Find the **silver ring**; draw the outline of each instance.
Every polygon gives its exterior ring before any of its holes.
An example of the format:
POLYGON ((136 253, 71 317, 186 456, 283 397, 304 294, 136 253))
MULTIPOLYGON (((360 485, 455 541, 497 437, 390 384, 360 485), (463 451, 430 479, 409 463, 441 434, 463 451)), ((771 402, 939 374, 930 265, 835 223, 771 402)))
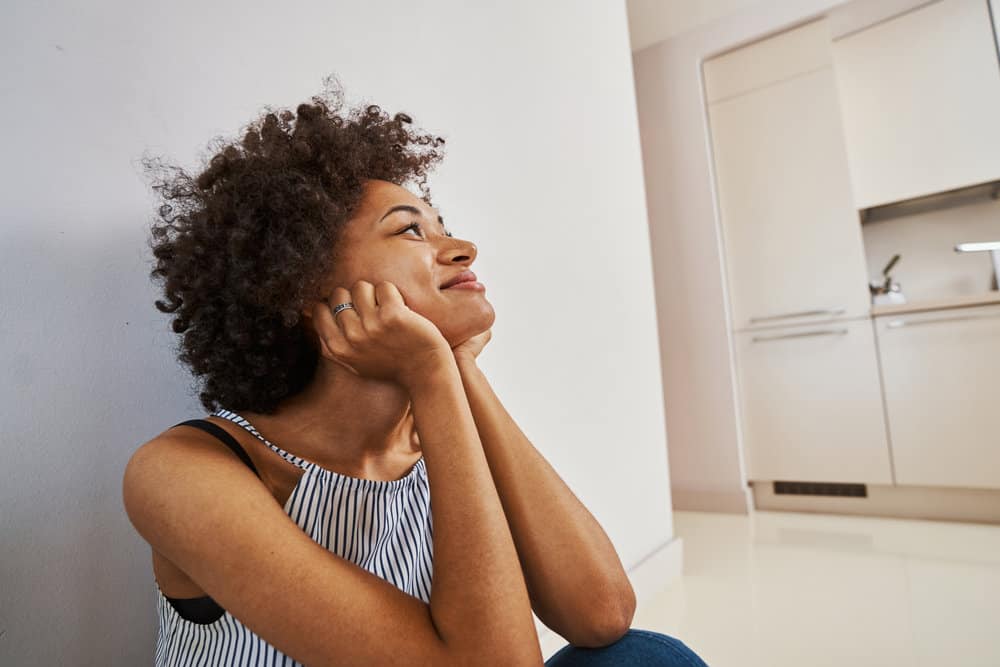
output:
POLYGON ((350 302, 346 302, 348 303, 339 304, 333 308, 332 313, 334 317, 341 311, 346 309, 350 309, 354 308, 354 304, 350 302))

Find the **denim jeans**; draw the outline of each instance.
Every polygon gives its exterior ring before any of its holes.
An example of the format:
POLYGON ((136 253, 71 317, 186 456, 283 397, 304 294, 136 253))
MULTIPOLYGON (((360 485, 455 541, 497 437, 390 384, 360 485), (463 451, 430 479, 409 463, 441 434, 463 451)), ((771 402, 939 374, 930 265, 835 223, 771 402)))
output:
POLYGON ((544 667, 676 667, 708 667, 706 663, 678 639, 652 631, 632 628, 614 644, 599 648, 584 648, 567 644, 545 661, 544 667))

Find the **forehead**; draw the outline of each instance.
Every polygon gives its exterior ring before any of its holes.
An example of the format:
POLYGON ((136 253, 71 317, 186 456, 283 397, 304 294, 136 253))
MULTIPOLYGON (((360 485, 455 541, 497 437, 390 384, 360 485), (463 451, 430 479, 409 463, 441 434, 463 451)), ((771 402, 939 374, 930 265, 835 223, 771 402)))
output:
POLYGON ((398 204, 407 204, 416 207, 426 216, 434 220, 439 213, 419 197, 407 189, 403 187, 387 181, 373 179, 365 181, 362 199, 358 211, 358 216, 367 219, 378 219, 391 207, 398 204))

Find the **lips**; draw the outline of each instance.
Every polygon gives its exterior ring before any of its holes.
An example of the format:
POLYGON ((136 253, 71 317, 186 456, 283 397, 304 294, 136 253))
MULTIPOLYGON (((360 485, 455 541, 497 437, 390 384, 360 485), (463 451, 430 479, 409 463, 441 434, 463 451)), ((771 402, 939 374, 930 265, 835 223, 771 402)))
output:
POLYGON ((461 282, 476 281, 476 275, 471 271, 465 270, 450 279, 441 286, 441 289, 445 289, 461 282))

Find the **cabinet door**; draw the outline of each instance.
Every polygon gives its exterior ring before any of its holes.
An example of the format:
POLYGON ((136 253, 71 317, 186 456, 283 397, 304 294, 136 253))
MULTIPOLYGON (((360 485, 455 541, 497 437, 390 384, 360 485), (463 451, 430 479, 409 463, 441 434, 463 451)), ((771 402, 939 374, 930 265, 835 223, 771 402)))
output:
POLYGON ((957 188, 1000 178, 1000 71, 987 0, 941 0, 834 41, 833 53, 856 204, 863 208, 957 188))
POLYGON ((827 19, 819 19, 706 60, 703 67, 706 100, 710 103, 738 95, 833 64, 830 46, 829 23, 827 19))
POLYGON ((982 306, 877 318, 876 328, 881 359, 890 436, 897 483, 917 485, 1000 488, 1000 322, 1000 306, 982 306))
POLYGON ((829 310, 842 318, 868 316, 870 301, 860 222, 853 207, 833 74, 829 66, 712 104, 709 108, 717 187, 734 329, 812 321, 813 316, 795 314, 829 310))
POLYGON ((781 327, 767 330, 741 332, 736 335, 745 458, 750 480, 775 480, 891 484, 892 480, 872 324, 870 320, 853 320, 814 326, 781 327))

